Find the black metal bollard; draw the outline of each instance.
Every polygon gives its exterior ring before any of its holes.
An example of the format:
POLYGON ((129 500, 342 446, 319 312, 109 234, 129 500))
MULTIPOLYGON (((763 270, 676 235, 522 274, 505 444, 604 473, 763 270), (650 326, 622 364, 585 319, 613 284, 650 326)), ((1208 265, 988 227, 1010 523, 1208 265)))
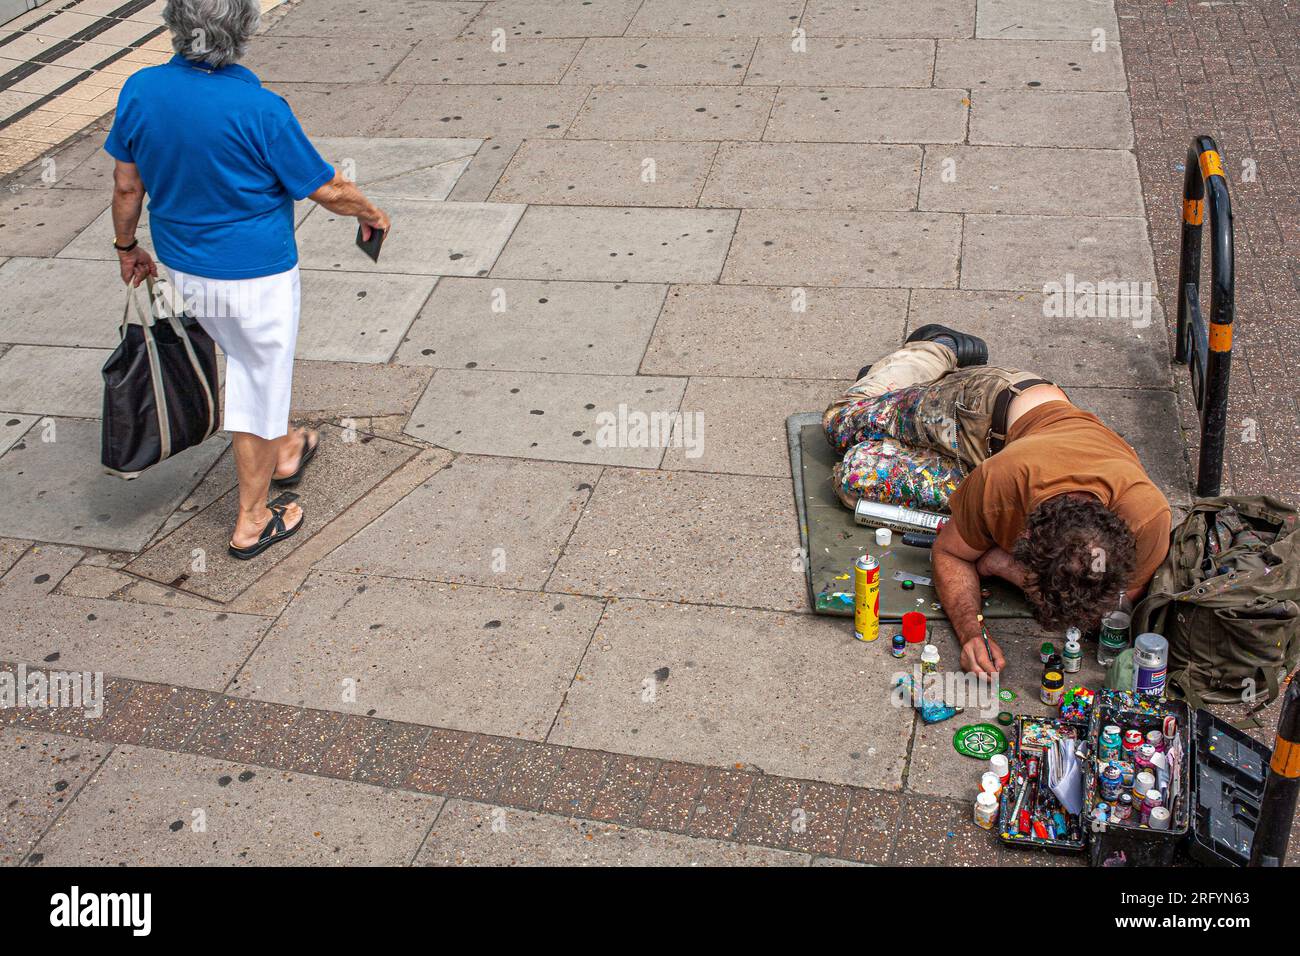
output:
POLYGON ((1282 865, 1286 855, 1300 788, 1300 680, 1292 679, 1285 696, 1272 758, 1263 796, 1259 821, 1256 831, 1249 865, 1253 867, 1277 867, 1282 865))

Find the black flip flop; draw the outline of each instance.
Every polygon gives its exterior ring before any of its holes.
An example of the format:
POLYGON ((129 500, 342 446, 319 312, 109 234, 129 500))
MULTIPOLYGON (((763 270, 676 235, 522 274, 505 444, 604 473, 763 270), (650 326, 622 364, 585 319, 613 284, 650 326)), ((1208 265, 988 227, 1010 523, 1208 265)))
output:
POLYGON ((308 442, 301 454, 299 465, 296 471, 290 475, 283 478, 272 478, 273 482, 282 487, 291 487, 297 485, 301 480, 307 466, 313 459, 321 443, 321 438, 318 431, 314 442, 308 442))
POLYGON ((228 543, 228 550, 231 556, 240 560, 248 560, 257 556, 276 543, 291 536, 297 532, 305 519, 305 513, 293 527, 286 527, 283 516, 287 506, 273 504, 269 506, 272 516, 260 534, 257 542, 253 545, 241 548, 228 543))

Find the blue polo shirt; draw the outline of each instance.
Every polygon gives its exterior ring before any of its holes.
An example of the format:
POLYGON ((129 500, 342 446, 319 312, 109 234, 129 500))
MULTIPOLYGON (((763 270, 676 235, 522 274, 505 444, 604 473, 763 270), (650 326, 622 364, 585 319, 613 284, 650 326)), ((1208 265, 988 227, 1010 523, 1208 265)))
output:
POLYGON ((116 159, 136 164, 147 194, 151 233, 157 259, 171 269, 215 279, 247 279, 276 274, 292 268, 298 261, 294 232, 294 200, 303 199, 333 178, 333 171, 309 141, 284 98, 262 87, 254 72, 236 64, 213 69, 176 55, 168 63, 136 71, 123 86, 105 150, 116 159))

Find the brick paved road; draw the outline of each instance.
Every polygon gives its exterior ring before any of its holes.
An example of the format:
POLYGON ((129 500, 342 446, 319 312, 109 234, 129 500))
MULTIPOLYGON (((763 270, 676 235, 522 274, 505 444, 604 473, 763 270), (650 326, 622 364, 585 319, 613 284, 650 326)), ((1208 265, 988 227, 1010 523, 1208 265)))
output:
MULTIPOLYGON (((1294 502, 1300 494, 1300 477, 1294 463, 1300 451, 1300 415, 1297 408, 1297 367, 1300 363, 1300 224, 1300 7, 1284 0, 1207 3, 1190 0, 1117 0, 1138 152, 1166 315, 1175 315, 1179 236, 1176 226, 1182 194, 1177 172, 1193 136, 1209 133, 1217 139, 1228 171, 1235 223, 1236 263, 1236 321, 1227 457, 1228 478, 1235 493, 1270 493, 1294 502)), ((1179 377, 1183 421, 1192 426, 1195 414, 1185 376, 1179 377)))

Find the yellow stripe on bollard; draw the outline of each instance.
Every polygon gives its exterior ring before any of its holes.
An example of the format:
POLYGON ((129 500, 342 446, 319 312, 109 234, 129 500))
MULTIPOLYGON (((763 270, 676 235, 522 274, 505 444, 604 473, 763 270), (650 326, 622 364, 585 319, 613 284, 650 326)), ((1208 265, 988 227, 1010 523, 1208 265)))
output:
POLYGON ((1211 323, 1209 327, 1209 347, 1212 352, 1230 352, 1232 345, 1232 324, 1211 323))
POLYGON ((1213 150, 1208 150, 1200 154, 1199 159, 1199 164, 1203 179, 1215 175, 1226 178, 1219 154, 1213 150))
POLYGON ((1276 742, 1270 765, 1274 772, 1286 778, 1294 779, 1300 776, 1300 743, 1286 740, 1279 738, 1276 742))
POLYGON ((1186 223, 1192 225, 1201 225, 1203 221, 1204 211, 1204 200, 1190 200, 1184 200, 1183 207, 1183 218, 1186 223))

